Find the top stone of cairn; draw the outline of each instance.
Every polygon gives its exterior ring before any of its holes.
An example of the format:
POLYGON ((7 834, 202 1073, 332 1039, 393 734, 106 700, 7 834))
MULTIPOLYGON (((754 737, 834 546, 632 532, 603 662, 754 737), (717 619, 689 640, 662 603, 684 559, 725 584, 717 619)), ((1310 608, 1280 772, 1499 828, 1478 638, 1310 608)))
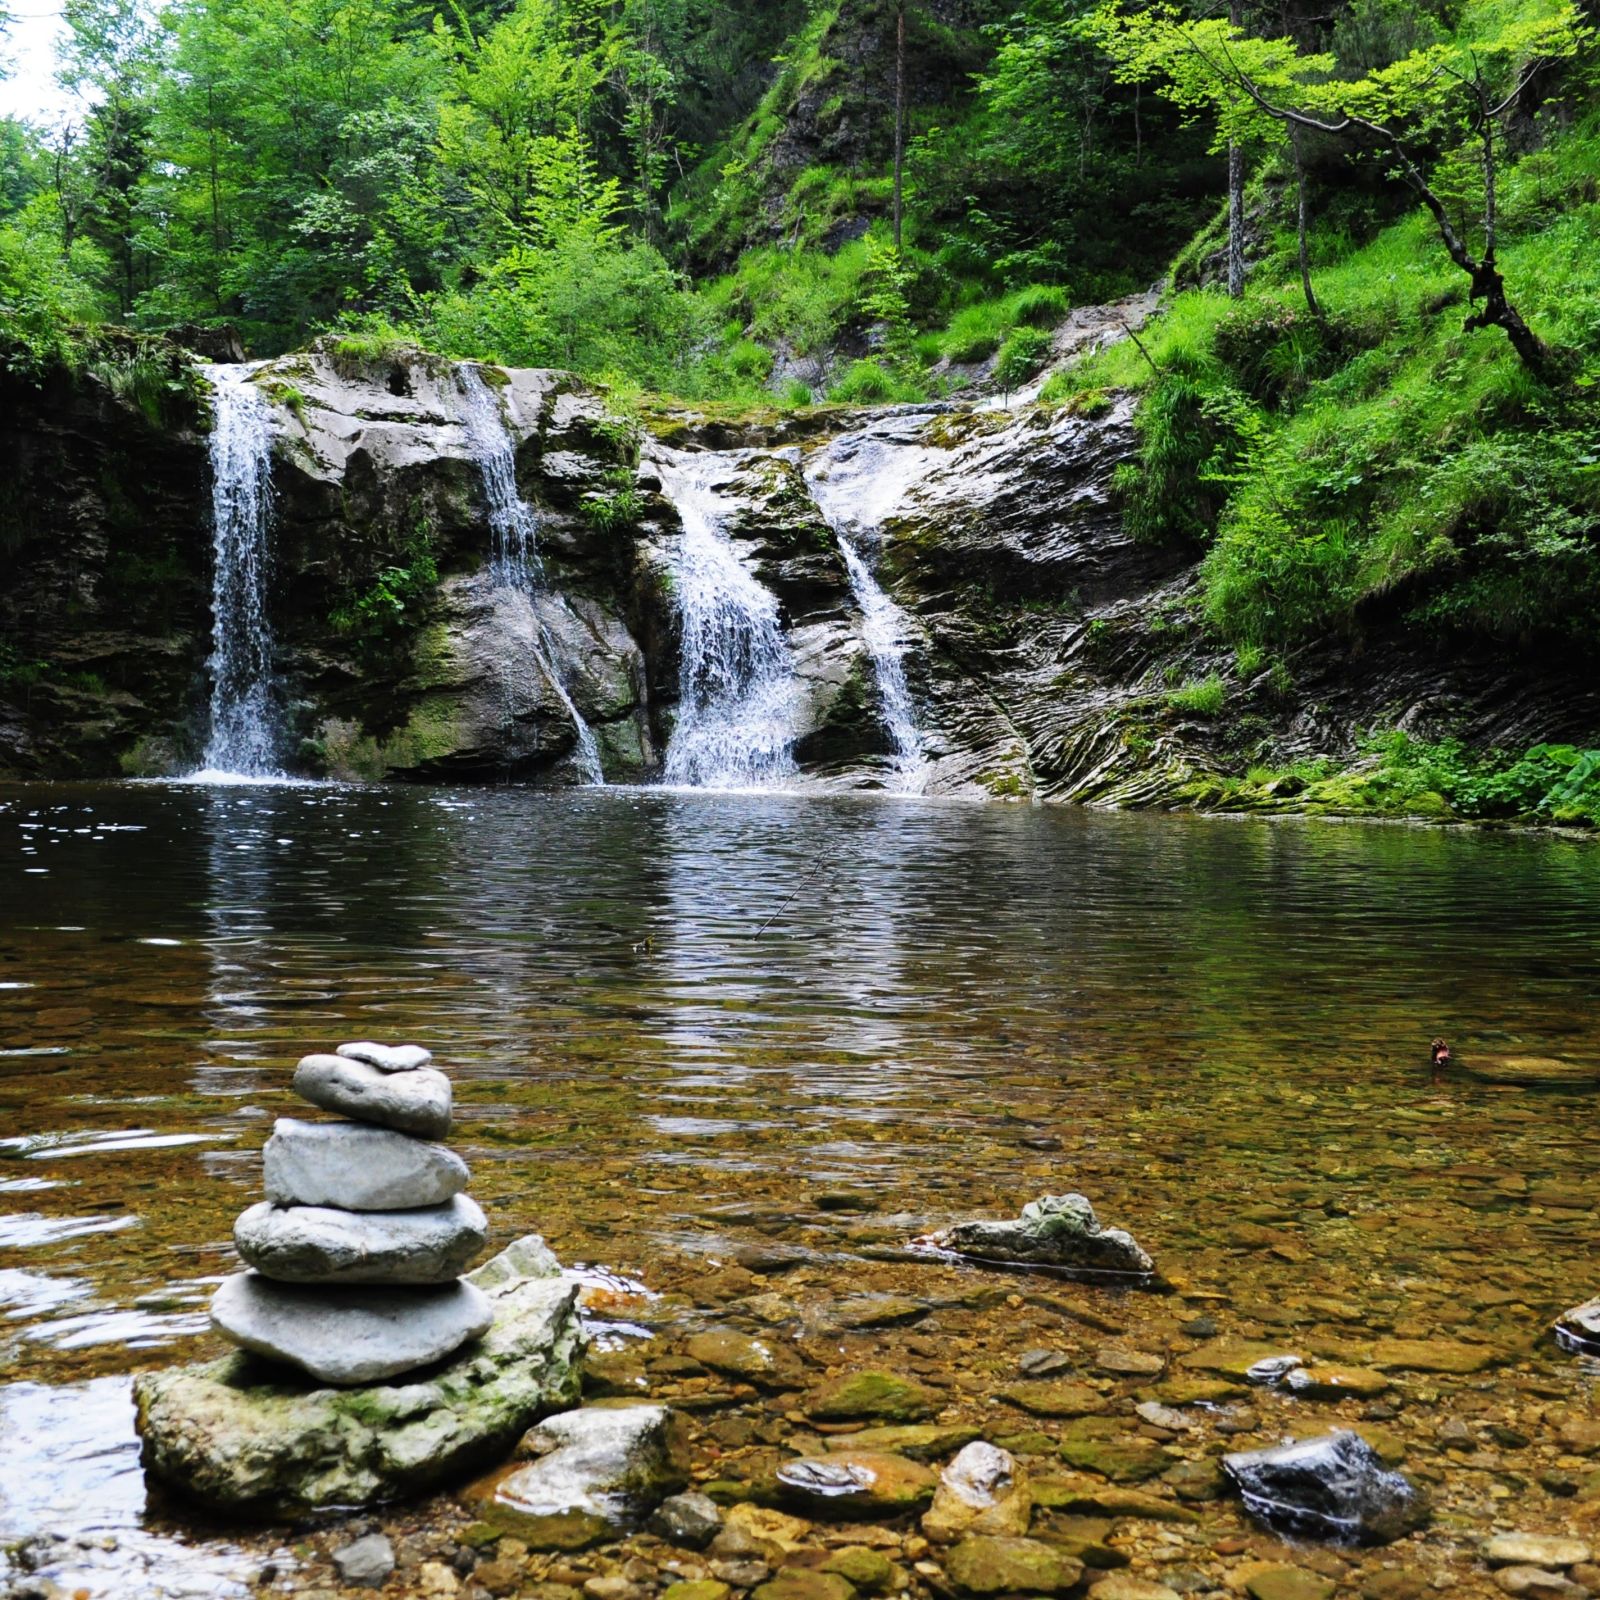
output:
POLYGON ((339 1056, 366 1064, 386 1073, 412 1071, 427 1065, 432 1059, 432 1053, 425 1048, 412 1044, 389 1046, 369 1041, 343 1043, 336 1049, 339 1056))

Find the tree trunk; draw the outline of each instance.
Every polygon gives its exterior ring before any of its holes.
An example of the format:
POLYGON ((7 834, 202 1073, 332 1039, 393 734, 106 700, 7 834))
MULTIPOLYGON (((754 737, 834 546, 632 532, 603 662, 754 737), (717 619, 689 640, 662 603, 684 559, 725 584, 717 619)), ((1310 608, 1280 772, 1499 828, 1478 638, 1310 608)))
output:
POLYGON ((1550 376, 1551 351, 1527 324, 1519 312, 1506 297, 1503 278, 1493 262, 1483 262, 1472 273, 1471 302, 1482 302, 1482 308, 1468 317, 1463 326, 1466 331, 1497 326, 1505 332, 1518 356, 1529 369, 1542 379, 1550 376))
POLYGON ((902 242, 903 202, 903 169, 905 122, 905 70, 906 0, 896 0, 896 46, 893 193, 893 239, 896 252, 900 250, 902 242))
MULTIPOLYGON (((1230 141, 1227 154, 1228 172, 1227 288, 1231 298, 1240 298, 1244 290, 1244 152, 1236 141, 1230 141)), ((1242 6, 1239 0, 1232 0, 1229 9, 1229 23, 1236 28, 1242 26, 1242 6)))
POLYGON ((1244 256, 1243 151, 1236 142, 1230 142, 1227 155, 1228 165, 1228 229, 1227 252, 1227 286, 1230 297, 1237 299, 1243 295, 1245 277, 1244 256))
POLYGON ((1307 192, 1301 146, 1301 131, 1297 126, 1291 128, 1292 149, 1297 188, 1297 239, 1298 261, 1303 291, 1310 313, 1320 323, 1325 319, 1314 292, 1309 267, 1307 192))

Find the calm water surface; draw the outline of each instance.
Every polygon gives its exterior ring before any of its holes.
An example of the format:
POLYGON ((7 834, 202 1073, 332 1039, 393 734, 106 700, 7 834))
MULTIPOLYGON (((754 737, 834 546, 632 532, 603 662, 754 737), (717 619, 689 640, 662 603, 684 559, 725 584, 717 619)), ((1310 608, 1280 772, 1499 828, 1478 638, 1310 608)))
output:
MULTIPOLYGON (((60 1484, 132 1472, 125 1423, 116 1460, 85 1468, 82 1418, 99 1406, 123 1417, 129 1370, 216 1351, 202 1314, 213 1283, 232 1269, 231 1220, 259 1195, 259 1152, 299 1054, 358 1037, 426 1042, 457 1079, 457 1134, 499 1241, 537 1229, 569 1260, 600 1263, 655 1283, 756 1240, 801 1246, 846 1283, 873 1249, 956 1215, 1007 1212, 1042 1191, 1080 1188, 1188 1285, 1218 1289, 1245 1316, 1518 1339, 1559 1307, 1594 1293, 1595 1098, 1427 1082, 1426 1041, 1444 1031, 1457 1049, 1600 1060, 1600 851, 1562 839, 825 798, 654 793, 54 785, 0 789, 0 1386, 0 1423, 27 1448, 0 1470, 0 1540, 60 1518, 60 1484), (845 1184, 877 1193, 872 1225, 816 1209, 815 1192, 845 1184)), ((137 1477, 116 1505, 137 1515, 137 1477)))

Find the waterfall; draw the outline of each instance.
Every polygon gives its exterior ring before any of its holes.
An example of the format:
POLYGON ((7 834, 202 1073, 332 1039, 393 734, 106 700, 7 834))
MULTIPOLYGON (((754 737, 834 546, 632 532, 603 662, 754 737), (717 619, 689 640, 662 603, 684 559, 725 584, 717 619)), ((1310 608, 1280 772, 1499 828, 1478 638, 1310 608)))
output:
POLYGON ((272 675, 273 641, 265 603, 270 563, 269 538, 272 516, 270 461, 273 421, 269 402, 250 380, 250 368, 212 364, 202 369, 213 390, 213 427, 208 445, 212 474, 213 570, 210 729, 201 776, 276 777, 277 700, 272 675))
POLYGON ((894 748, 893 789, 915 793, 925 775, 926 757, 904 668, 906 618, 904 612, 883 588, 850 535, 840 526, 835 529, 862 622, 861 635, 870 655, 877 685, 884 727, 894 748))
POLYGON ((462 419, 470 453, 479 470, 488 506, 492 540, 490 578, 495 587, 525 596, 534 612, 537 664, 576 730, 577 763, 586 784, 603 786, 605 781, 597 741, 556 668, 554 643, 533 602, 545 588, 545 573, 537 542, 538 523, 535 512, 521 497, 515 475, 515 446, 496 398, 475 366, 463 365, 456 370, 463 400, 462 419))
POLYGON ((872 662, 883 724, 894 750, 891 790, 919 793, 927 776, 927 757, 904 667, 904 658, 911 629, 910 619, 879 582, 868 555, 881 549, 881 524, 892 506, 927 465, 927 453, 910 443, 886 457, 881 440, 847 438, 831 445, 807 466, 807 483, 814 500, 837 537, 861 620, 861 635, 872 662))
POLYGON ((663 489, 678 509, 683 531, 671 544, 668 560, 681 622, 680 690, 677 720, 666 752, 665 775, 667 783, 700 788, 745 788, 779 784, 796 773, 791 751, 795 739, 798 684, 780 625, 777 599, 744 567, 723 529, 719 498, 710 478, 724 467, 714 455, 670 453, 659 461, 663 489))

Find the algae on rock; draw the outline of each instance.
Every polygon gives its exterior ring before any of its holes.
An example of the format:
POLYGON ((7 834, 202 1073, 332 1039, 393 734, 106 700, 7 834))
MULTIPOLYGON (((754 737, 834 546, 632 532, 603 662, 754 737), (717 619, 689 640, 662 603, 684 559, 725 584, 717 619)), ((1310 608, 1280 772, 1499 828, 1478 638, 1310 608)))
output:
POLYGON ((168 1486, 202 1503, 235 1513, 280 1517, 328 1506, 369 1504, 453 1481, 505 1454, 536 1418, 575 1401, 583 1336, 577 1314, 578 1285, 548 1274, 540 1254, 527 1249, 507 1263, 517 1245, 472 1276, 495 1306, 495 1321, 487 1333, 442 1365, 405 1383, 347 1389, 323 1388, 242 1352, 210 1364, 144 1374, 135 1380, 136 1421, 146 1470, 168 1486))

